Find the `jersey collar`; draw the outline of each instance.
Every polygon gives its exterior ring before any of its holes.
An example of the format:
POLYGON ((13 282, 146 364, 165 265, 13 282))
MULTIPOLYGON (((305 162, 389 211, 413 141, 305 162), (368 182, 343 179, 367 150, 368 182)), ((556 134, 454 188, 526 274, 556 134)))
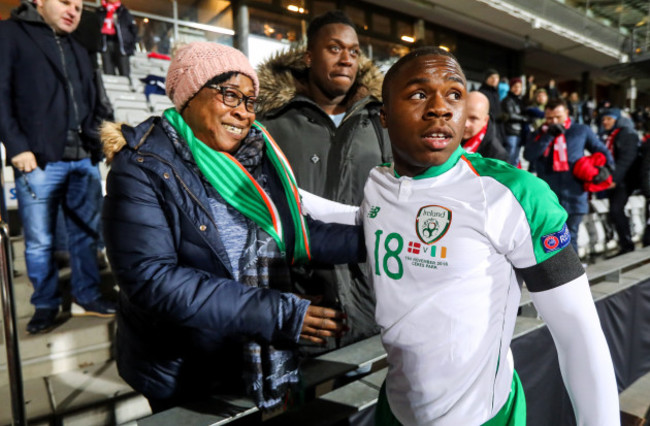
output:
MULTIPOLYGON (((447 161, 441 165, 437 166, 432 166, 419 175, 413 177, 414 180, 417 180, 435 177, 439 176, 451 169, 458 161, 464 152, 463 148, 459 145, 455 151, 451 155, 447 161)), ((393 167, 394 174, 397 179, 401 177, 393 167)))

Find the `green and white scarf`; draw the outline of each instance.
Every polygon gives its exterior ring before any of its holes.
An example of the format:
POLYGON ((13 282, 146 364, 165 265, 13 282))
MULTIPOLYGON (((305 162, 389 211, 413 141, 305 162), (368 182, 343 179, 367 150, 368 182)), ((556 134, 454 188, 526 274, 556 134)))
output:
MULTIPOLYGON (((211 184, 226 201, 245 216, 252 220, 274 239, 283 255, 286 253, 282 220, 274 203, 248 171, 230 154, 214 150, 198 139, 179 113, 173 108, 165 110, 164 115, 169 122, 186 141, 199 168, 211 184)), ((265 140, 266 154, 280 178, 289 207, 295 232, 295 242, 292 263, 301 263, 310 259, 309 233, 301 207, 298 189, 292 170, 285 156, 267 131, 259 122, 255 121, 252 126, 261 131, 265 140)))

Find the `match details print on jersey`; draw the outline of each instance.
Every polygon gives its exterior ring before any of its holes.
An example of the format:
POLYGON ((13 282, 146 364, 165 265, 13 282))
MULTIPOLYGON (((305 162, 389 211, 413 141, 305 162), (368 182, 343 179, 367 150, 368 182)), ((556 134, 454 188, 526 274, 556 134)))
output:
MULTIPOLYGON (((375 275, 381 275, 382 271, 390 278, 397 280, 401 279, 404 271, 403 260, 413 266, 431 269, 448 266, 446 259, 447 255, 447 246, 432 245, 442 238, 450 228, 452 219, 452 211, 442 206, 436 205, 428 205, 420 208, 415 219, 415 228, 416 234, 420 241, 411 240, 409 236, 405 237, 398 233, 393 232, 383 238, 384 230, 378 229, 375 233, 374 255, 375 260, 375 275), (383 258, 379 259, 379 252, 382 243, 385 251, 383 258), (405 247, 408 254, 403 254, 405 247)), ((374 205, 369 211, 368 215, 370 219, 376 218, 382 208, 374 205)))

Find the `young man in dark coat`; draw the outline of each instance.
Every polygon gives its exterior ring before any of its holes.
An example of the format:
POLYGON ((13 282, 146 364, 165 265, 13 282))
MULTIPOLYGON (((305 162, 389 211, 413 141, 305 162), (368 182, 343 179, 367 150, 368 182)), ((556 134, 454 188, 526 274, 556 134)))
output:
POLYGON ((506 148, 509 154, 508 162, 515 166, 518 164, 524 130, 528 123, 528 120, 524 113, 524 102, 522 98, 523 88, 521 78, 514 78, 510 80, 510 91, 502 102, 501 106, 505 116, 504 128, 505 134, 506 148))
POLYGON ((14 171, 19 209, 25 236, 27 272, 35 290, 30 300, 37 310, 26 328, 30 334, 45 331, 54 326, 61 302, 58 286, 58 275, 53 256, 54 231, 58 207, 63 204, 72 266, 72 295, 85 311, 79 313, 106 316, 115 315, 114 304, 100 297, 99 286, 100 280, 96 257, 101 187, 99 171, 96 165, 102 154, 97 132, 96 97, 92 69, 87 52, 69 36, 79 25, 82 7, 82 0, 36 0, 35 4, 23 3, 13 11, 11 19, 0 22, 0 101, 0 138, 4 143, 14 171))
POLYGON ((616 168, 612 174, 615 187, 608 191, 610 209, 609 214, 609 219, 614 225, 618 235, 620 250, 618 254, 623 254, 634 250, 634 244, 632 240, 629 220, 625 214, 625 206, 633 190, 638 183, 634 181, 639 177, 633 172, 637 170, 633 166, 636 159, 639 147, 639 138, 631 123, 627 127, 621 117, 621 111, 617 108, 611 108, 604 111, 602 118, 603 133, 601 137, 614 158, 616 168))
POLYGON ((508 153, 494 131, 495 126, 489 114, 489 101, 483 93, 477 91, 473 91, 468 94, 466 107, 467 111, 467 118, 461 145, 467 152, 480 154, 484 157, 497 159, 508 162, 509 157, 508 153))
MULTIPOLYGON (((371 168, 391 160, 391 150, 388 138, 379 121, 382 75, 372 62, 361 54, 357 33, 351 20, 339 10, 315 18, 309 27, 307 47, 292 49, 273 58, 260 66, 260 97, 265 101, 259 114, 260 120, 282 148, 293 168, 299 187, 316 195, 345 204, 360 205, 363 195, 363 187, 371 168)), ((337 344, 348 344, 378 332, 374 319, 374 294, 368 282, 365 264, 351 264, 296 271, 296 291, 303 294, 324 295, 323 303, 339 307, 348 315, 349 332, 339 343, 331 339, 325 349, 331 349, 337 344)), ((310 353, 321 352, 325 348, 304 349, 310 353)))

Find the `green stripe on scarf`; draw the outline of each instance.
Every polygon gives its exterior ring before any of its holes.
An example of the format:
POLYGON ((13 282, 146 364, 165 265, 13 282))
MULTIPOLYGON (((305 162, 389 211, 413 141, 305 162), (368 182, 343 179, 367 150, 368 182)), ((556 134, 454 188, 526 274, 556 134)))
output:
MULTIPOLYGON (((236 159, 229 154, 214 150, 198 139, 179 113, 173 107, 164 111, 164 116, 186 141, 200 170, 225 201, 254 222, 275 239, 281 252, 286 253, 282 222, 277 209, 270 198, 254 179, 236 159)), ((293 263, 310 260, 309 238, 308 229, 301 209, 297 186, 290 167, 285 158, 268 133, 256 120, 252 125, 262 132, 265 141, 266 153, 281 181, 289 206, 295 234, 295 241, 293 263)))

